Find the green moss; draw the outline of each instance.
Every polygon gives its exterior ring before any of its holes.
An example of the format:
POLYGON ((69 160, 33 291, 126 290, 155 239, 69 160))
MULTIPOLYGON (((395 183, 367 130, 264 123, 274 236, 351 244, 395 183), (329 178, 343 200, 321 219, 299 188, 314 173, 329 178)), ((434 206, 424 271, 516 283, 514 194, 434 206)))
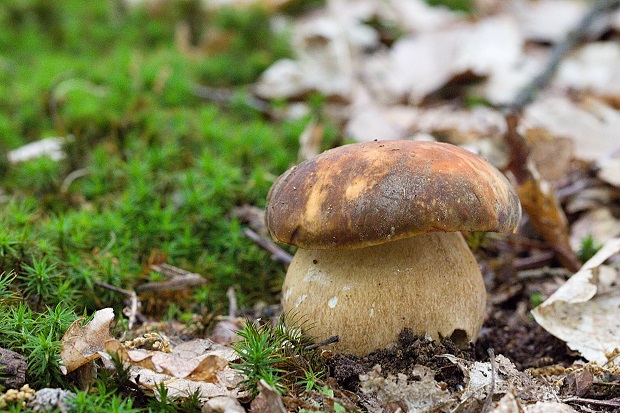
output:
POLYGON ((457 11, 462 11, 468 13, 472 12, 474 7, 473 1, 469 0, 426 0, 427 3, 432 6, 441 6, 457 11))
MULTIPOLYGON (((38 385, 58 385, 64 381, 58 370, 57 352, 62 331, 78 315, 112 305, 120 315, 124 297, 96 285, 97 280, 130 290, 149 278, 145 268, 153 251, 164 252, 169 263, 203 275, 209 284, 195 290, 193 299, 179 304, 178 313, 221 310, 227 288, 235 285, 241 305, 252 305, 257 299, 276 303, 284 269, 270 259, 269 254, 243 236, 241 224, 230 214, 233 207, 248 203, 263 207, 271 182, 297 159, 298 137, 308 121, 276 122, 268 120, 245 103, 247 94, 239 85, 254 81, 260 72, 276 59, 289 53, 286 35, 270 33, 265 10, 224 10, 215 15, 200 14, 204 37, 210 29, 226 30, 232 36, 229 49, 201 58, 184 56, 175 46, 174 32, 176 23, 190 18, 187 0, 172 1, 164 14, 150 13, 144 8, 122 9, 116 1, 88 1, 10 0, 0 3, 0 169, 0 342, 0 345, 30 356, 29 377, 38 385), (10 165, 5 152, 46 137, 65 137, 65 160, 55 161, 46 156, 10 165), (204 101, 193 94, 194 85, 204 83, 234 87, 234 99, 226 108, 204 101)), ((106 393, 99 398, 98 407, 118 404, 116 397, 106 393)), ((130 400, 124 410, 132 411, 130 400)))

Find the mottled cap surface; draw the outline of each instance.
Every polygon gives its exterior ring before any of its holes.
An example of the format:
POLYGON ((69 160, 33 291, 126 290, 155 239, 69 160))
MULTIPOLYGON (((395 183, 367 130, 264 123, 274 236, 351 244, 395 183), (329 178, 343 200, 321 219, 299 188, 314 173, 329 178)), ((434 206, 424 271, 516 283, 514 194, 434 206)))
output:
POLYGON ((347 145, 327 151, 290 169, 278 178, 272 187, 267 198, 266 221, 273 238, 277 241, 308 249, 349 249, 375 245, 432 231, 489 231, 502 232, 515 230, 520 219, 521 209, 517 195, 504 175, 482 158, 454 145, 442 143, 399 140, 401 141, 379 141, 347 145))

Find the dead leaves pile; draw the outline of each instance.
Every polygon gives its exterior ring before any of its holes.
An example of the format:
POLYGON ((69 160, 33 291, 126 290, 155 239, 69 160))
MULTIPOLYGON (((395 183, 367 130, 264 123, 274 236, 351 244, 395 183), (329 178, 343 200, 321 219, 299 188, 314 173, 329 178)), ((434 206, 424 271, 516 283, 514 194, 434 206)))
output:
POLYGON ((230 363, 237 358, 233 349, 215 343, 207 339, 197 339, 170 346, 168 351, 138 348, 132 343, 122 343, 110 336, 110 325, 114 319, 113 309, 107 308, 96 312, 91 321, 82 326, 83 320, 76 321, 67 331, 62 340, 61 358, 65 374, 71 373, 88 372, 77 376, 85 388, 93 379, 93 361, 100 358, 111 368, 110 354, 115 354, 129 367, 130 379, 146 391, 156 393, 156 385, 164 383, 171 398, 189 397, 197 392, 202 401, 220 396, 240 397, 244 394, 239 384, 244 378, 230 367, 230 363))

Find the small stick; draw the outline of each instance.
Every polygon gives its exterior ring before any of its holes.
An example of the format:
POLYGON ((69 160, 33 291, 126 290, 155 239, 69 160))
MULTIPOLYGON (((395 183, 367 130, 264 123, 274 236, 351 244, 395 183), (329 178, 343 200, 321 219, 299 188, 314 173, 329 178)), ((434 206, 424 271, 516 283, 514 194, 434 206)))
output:
POLYGON ((279 262, 287 266, 291 263, 292 259, 291 255, 279 247, 271 240, 258 234, 249 228, 244 228, 243 233, 258 245, 270 253, 273 261, 279 262))
POLYGON ((487 351, 489 355, 490 359, 491 369, 491 378, 490 387, 486 398, 480 413, 485 413, 489 412, 492 408, 493 399, 492 401, 495 385, 496 367, 494 351, 491 347, 487 351))
POLYGON ((141 285, 136 288, 137 292, 162 291, 175 291, 187 289, 208 283, 200 274, 192 273, 183 269, 167 264, 162 264, 160 265, 151 265, 150 268, 154 270, 170 277, 168 280, 160 282, 151 282, 141 285))
POLYGON ((138 311, 139 303, 136 292, 132 290, 128 290, 120 288, 104 282, 99 281, 95 281, 95 285, 128 296, 130 302, 129 306, 128 323, 128 330, 132 329, 134 324, 135 324, 138 311))
POLYGON ((596 399, 584 398, 575 396, 562 399, 562 402, 567 403, 567 402, 578 403, 585 403, 597 405, 601 406, 614 407, 620 407, 620 401, 616 400, 600 400, 596 399))
POLYGON ((327 339, 317 343, 311 344, 305 347, 304 346, 304 350, 310 350, 330 344, 335 343, 339 341, 339 336, 337 335, 327 338, 327 339))
POLYGON ((238 312, 238 307, 236 295, 234 287, 230 286, 227 290, 226 294, 229 301, 229 312, 228 316, 230 320, 231 320, 235 319, 238 312))

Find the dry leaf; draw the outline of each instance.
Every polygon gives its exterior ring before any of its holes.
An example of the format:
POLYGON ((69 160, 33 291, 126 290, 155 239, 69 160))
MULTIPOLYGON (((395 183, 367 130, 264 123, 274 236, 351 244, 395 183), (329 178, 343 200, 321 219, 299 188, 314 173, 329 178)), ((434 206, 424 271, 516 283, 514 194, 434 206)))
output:
MULTIPOLYGON (((613 155, 604 157, 598 160, 597 164, 598 170, 598 177, 602 180, 620 189, 620 151, 616 150, 613 155)), ((620 148, 620 143, 618 143, 618 148, 620 148)))
POLYGON ((210 399, 203 405, 201 413, 245 413, 246 411, 241 405, 237 399, 227 396, 218 396, 210 399))
POLYGON ((512 392, 507 392, 499 401, 496 405, 492 412, 493 413, 524 413, 523 407, 519 401, 512 392))
POLYGON ((619 145, 618 138, 618 130, 620 130, 620 112, 598 101, 591 99, 576 103, 564 97, 542 97, 524 109, 522 125, 527 128, 543 128, 553 135, 571 138, 575 144, 575 149, 574 153, 576 158, 587 161, 594 161, 607 156, 617 150, 619 145))
POLYGON ((507 116, 508 129, 505 138, 511 152, 510 162, 508 168, 514 176, 517 182, 516 191, 518 195, 523 209, 528 215, 535 229, 556 252, 563 265, 571 271, 575 271, 582 265, 570 245, 568 221, 554 193, 552 186, 541 178, 530 156, 530 151, 524 139, 517 132, 517 120, 515 116, 507 116))
POLYGON ((567 89, 588 91, 601 95, 620 97, 620 43, 613 41, 607 41, 586 44, 561 62, 553 83, 567 89))
POLYGON ((577 413, 577 411, 567 404, 558 402, 553 402, 550 401, 546 402, 538 402, 532 405, 525 406, 525 413, 577 413))
POLYGON ((458 13, 443 7, 434 7, 422 0, 391 0, 389 1, 378 2, 378 7, 377 14, 382 21, 393 22, 397 26, 411 33, 415 33, 433 31, 451 26, 460 21, 464 21, 467 17, 462 13, 458 13))
POLYGON ((398 374, 397 377, 390 375, 386 378, 383 378, 380 373, 380 367, 377 366, 367 374, 360 375, 361 389, 363 393, 377 398, 381 406, 384 406, 392 403, 402 407, 404 411, 421 412, 429 412, 440 408, 453 400, 449 392, 441 387, 434 378, 434 372, 430 369, 426 367, 418 365, 412 370, 412 375, 416 376, 416 380, 409 380, 405 374, 398 374))
POLYGON ((602 244, 615 237, 620 237, 620 219, 615 218, 609 207, 599 207, 584 214, 576 221, 571 226, 571 245, 577 251, 581 246, 583 239, 589 236, 598 244, 602 244))
POLYGON ((271 387, 263 380, 261 379, 259 383, 259 393, 256 398, 252 402, 250 408, 250 413, 287 413, 287 411, 282 400, 282 397, 271 387))
MULTIPOLYGON (((474 362, 465 360, 452 355, 447 354, 442 356, 446 358, 459 367, 463 373, 465 377, 466 388, 463 390, 461 398, 465 400, 473 397, 483 401, 486 398, 491 385, 493 367, 490 362, 474 362)), ((493 390, 494 394, 503 394, 513 389, 521 390, 528 389, 533 386, 533 382, 526 374, 519 372, 509 359, 501 355, 495 356, 495 377, 493 390)))
POLYGON ((415 36, 406 36, 396 42, 389 52, 388 60, 382 65, 372 61, 367 67, 365 76, 373 92, 379 96, 383 96, 393 102, 407 99, 412 102, 419 102, 427 95, 441 88, 456 76, 471 73, 477 76, 488 76, 495 72, 516 65, 521 54, 522 41, 512 20, 508 18, 491 18, 474 23, 443 31, 425 33, 415 36))
POLYGON ((620 238, 615 238, 610 240, 575 274, 548 299, 531 312, 538 324, 555 336, 565 341, 570 348, 580 352, 582 356, 588 360, 603 364, 608 361, 606 354, 620 347, 620 270, 617 266, 603 265, 607 259, 620 251, 620 238))
POLYGON ((525 133, 525 137, 531 149, 531 156, 542 179, 548 181, 553 181, 558 180, 566 176, 570 169, 574 151, 574 144, 571 139, 553 136, 547 131, 540 129, 530 129, 525 133))
POLYGON ((105 346, 106 341, 111 339, 109 329, 114 317, 113 309, 107 308, 95 312, 93 319, 84 326, 80 325, 85 319, 78 319, 71 325, 65 333, 62 339, 62 346, 60 355, 62 364, 61 369, 63 374, 67 374, 91 361, 100 357, 99 352, 103 351, 105 346))
POLYGON ((517 18, 519 28, 525 38, 530 40, 548 43, 553 43, 563 39, 569 31, 575 28, 586 11, 587 5, 585 2, 570 0, 539 0, 534 2, 530 1, 510 1, 507 7, 513 9, 508 11, 517 18))
POLYGON ((139 378, 138 384, 152 390, 158 383, 163 382, 168 390, 170 397, 184 397, 198 391, 202 400, 217 396, 236 396, 240 393, 239 384, 245 378, 229 366, 230 361, 236 360, 236 353, 231 348, 219 345, 209 340, 202 339, 185 342, 172 348, 170 353, 148 350, 127 350, 116 340, 111 339, 106 344, 106 350, 110 353, 115 353, 131 365, 130 374, 133 379, 139 378))

